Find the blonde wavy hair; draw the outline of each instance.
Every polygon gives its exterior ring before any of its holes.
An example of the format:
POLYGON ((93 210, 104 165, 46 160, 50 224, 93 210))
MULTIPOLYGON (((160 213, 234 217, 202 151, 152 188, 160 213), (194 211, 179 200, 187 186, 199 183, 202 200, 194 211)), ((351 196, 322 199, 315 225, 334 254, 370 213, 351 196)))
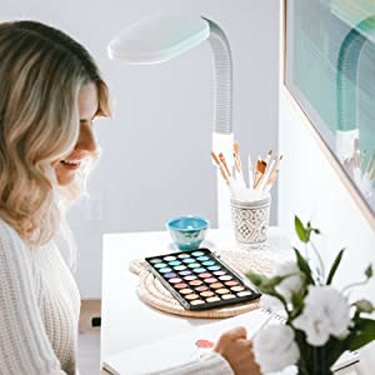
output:
POLYGON ((92 58, 85 48, 61 31, 35 21, 13 21, 0 24, 0 209, 0 218, 13 227, 30 247, 42 245, 57 237, 64 221, 63 209, 66 202, 77 196, 77 183, 63 189, 58 184, 52 163, 73 150, 79 135, 78 93, 84 84, 95 83, 97 87, 99 106, 96 116, 109 116, 108 90, 92 58))

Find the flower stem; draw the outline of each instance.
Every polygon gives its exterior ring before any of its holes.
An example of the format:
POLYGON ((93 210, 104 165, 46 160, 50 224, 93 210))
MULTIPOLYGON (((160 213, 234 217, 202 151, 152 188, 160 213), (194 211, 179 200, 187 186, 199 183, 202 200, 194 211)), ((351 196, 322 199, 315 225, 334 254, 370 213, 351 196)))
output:
POLYGON ((348 285, 342 289, 342 293, 344 294, 346 292, 350 289, 354 287, 362 286, 366 284, 367 284, 367 283, 369 279, 367 277, 365 280, 359 281, 348 285))
POLYGON ((324 263, 321 256, 320 255, 318 250, 312 241, 310 241, 311 246, 314 251, 316 256, 318 260, 320 269, 319 276, 321 276, 321 279, 324 280, 325 278, 325 270, 324 263))

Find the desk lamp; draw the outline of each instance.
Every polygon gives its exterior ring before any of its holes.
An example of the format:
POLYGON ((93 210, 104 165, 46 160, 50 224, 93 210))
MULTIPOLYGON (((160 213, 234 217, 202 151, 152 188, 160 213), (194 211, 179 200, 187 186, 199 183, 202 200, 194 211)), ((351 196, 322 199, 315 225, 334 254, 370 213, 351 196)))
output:
MULTIPOLYGON (((227 156, 230 168, 233 164, 232 155, 233 140, 232 127, 232 66, 231 53, 228 41, 222 29, 215 22, 203 17, 184 14, 157 14, 141 20, 119 33, 108 45, 108 54, 111 59, 117 59, 130 64, 153 64, 165 62, 178 56, 188 51, 206 40, 208 41, 213 54, 214 70, 215 110, 212 148, 215 153, 222 152, 227 156)), ((230 200, 228 190, 220 176, 218 176, 218 217, 219 227, 230 226, 230 200)))

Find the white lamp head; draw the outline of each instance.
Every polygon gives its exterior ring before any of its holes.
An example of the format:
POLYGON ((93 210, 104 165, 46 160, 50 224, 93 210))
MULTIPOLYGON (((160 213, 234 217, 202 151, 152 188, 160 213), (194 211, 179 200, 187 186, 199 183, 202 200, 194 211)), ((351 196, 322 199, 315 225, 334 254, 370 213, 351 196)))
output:
POLYGON ((209 23, 204 19, 198 16, 182 14, 164 15, 157 14, 141 20, 123 31, 110 42, 108 46, 108 54, 111 59, 118 59, 127 63, 138 64, 149 64, 160 63, 166 61, 184 53, 206 40, 210 34, 210 30, 209 23))

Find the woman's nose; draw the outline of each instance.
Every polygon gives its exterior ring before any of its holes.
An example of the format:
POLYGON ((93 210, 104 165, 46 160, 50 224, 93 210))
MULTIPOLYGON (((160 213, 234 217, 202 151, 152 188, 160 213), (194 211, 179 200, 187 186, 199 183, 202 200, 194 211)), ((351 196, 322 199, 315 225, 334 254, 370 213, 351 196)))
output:
POLYGON ((94 133, 93 132, 91 128, 91 126, 81 126, 80 132, 77 144, 76 144, 75 148, 80 150, 81 151, 85 151, 89 153, 94 153, 96 150, 97 146, 94 133))

